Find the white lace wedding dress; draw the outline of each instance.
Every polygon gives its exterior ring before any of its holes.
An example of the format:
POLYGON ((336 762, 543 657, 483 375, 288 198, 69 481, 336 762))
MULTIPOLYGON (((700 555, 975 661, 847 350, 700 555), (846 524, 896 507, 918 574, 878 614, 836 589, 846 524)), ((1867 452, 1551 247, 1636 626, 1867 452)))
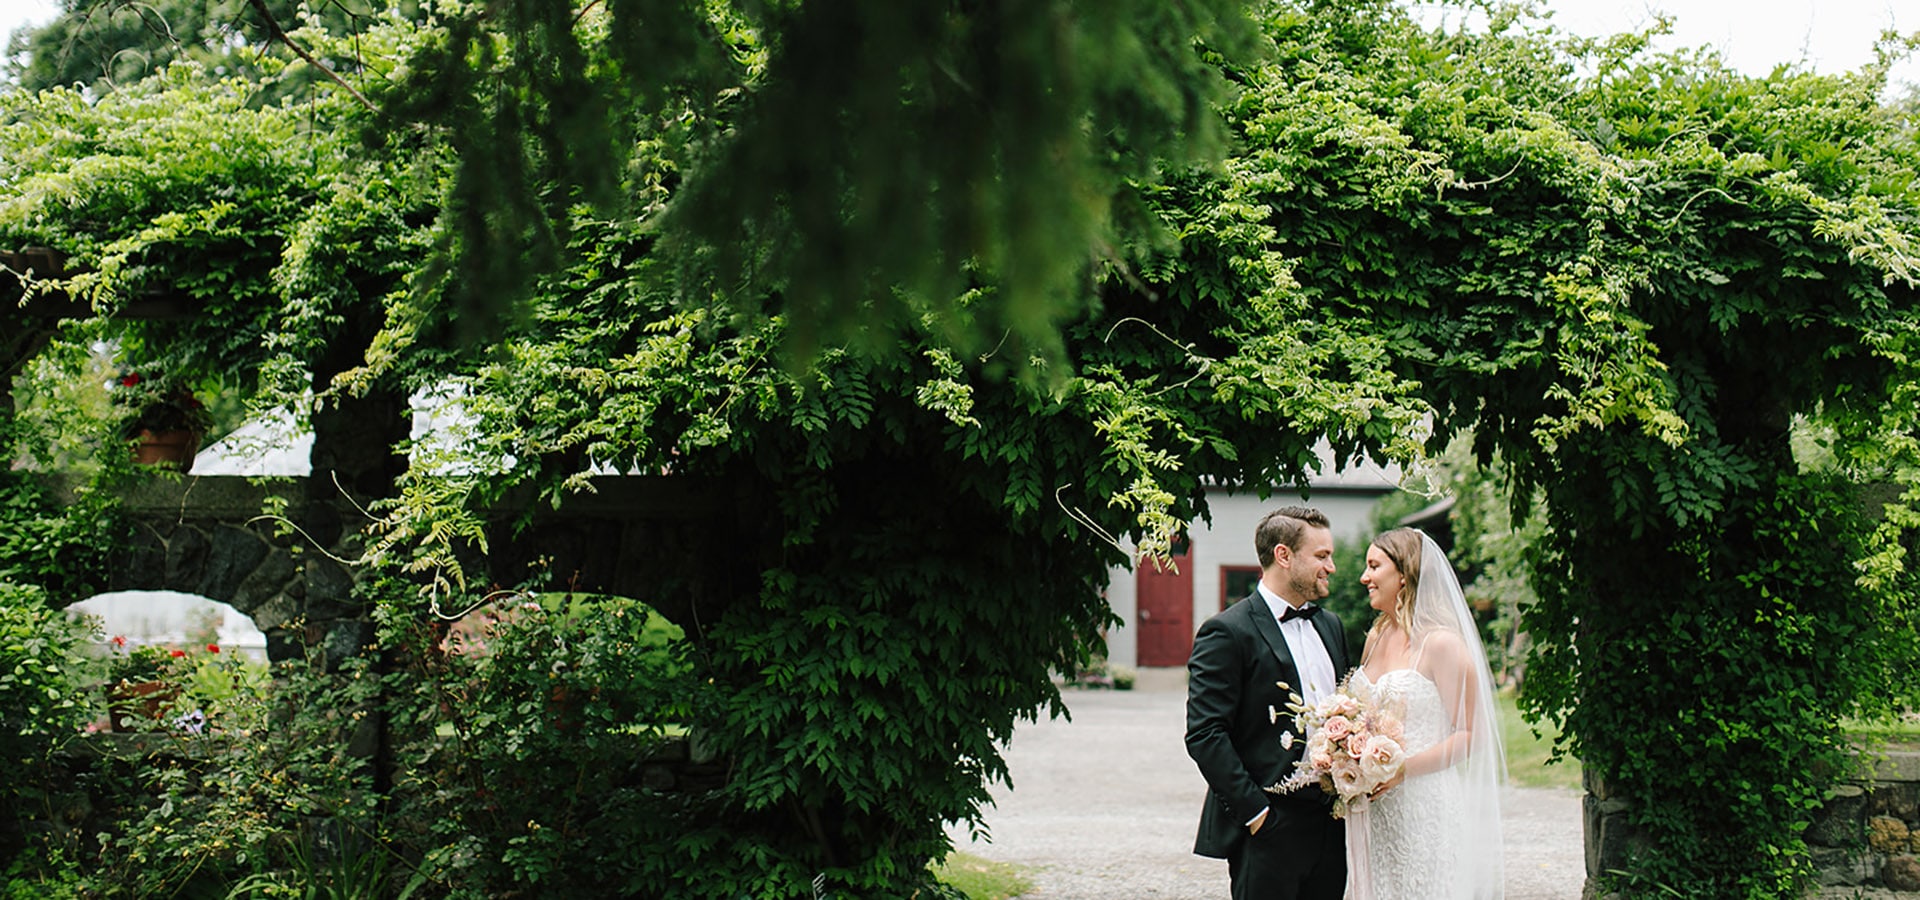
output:
MULTIPOLYGON (((1369 804, 1364 813, 1348 817, 1349 846, 1366 848, 1364 858, 1353 859, 1350 874, 1351 896, 1383 900, 1443 900, 1471 896, 1472 889, 1456 871, 1456 840, 1472 840, 1474 836, 1460 834, 1464 786, 1455 768, 1409 778, 1369 804)), ((1433 745, 1453 730, 1437 686, 1414 668, 1389 670, 1372 686, 1379 700, 1402 710, 1403 745, 1409 757, 1433 745)), ((1360 683, 1370 681, 1362 668, 1352 677, 1360 683)))

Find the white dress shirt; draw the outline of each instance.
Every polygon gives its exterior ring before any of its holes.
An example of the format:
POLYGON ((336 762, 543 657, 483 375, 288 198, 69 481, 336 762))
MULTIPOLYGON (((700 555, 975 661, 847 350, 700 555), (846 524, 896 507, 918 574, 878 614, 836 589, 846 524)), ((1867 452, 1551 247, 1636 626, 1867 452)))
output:
MULTIPOLYGON (((1302 684, 1289 686, 1310 706, 1333 694, 1339 684, 1329 653, 1309 619, 1299 618, 1283 622, 1278 620, 1290 606, 1260 582, 1257 587, 1278 622, 1302 684)), ((1320 614, 1327 615, 1333 614, 1323 610, 1320 614)))

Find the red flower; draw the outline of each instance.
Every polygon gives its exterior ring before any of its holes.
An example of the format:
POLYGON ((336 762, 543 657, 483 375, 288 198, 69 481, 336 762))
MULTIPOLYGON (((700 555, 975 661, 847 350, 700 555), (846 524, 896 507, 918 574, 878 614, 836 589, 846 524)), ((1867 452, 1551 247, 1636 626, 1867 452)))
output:
POLYGON ((187 656, 186 651, 179 649, 174 649, 170 651, 170 656, 177 658, 187 656))
POLYGON ((127 640, 124 636, 116 635, 110 639, 110 643, 119 649, 124 649, 127 644, 127 640))
POLYGON ((137 373, 129 373, 122 376, 119 380, 120 385, 126 387, 132 387, 137 385, 141 379, 137 373))
POLYGON ((208 653, 218 654, 220 650, 219 646, 215 643, 206 644, 206 649, 208 653))

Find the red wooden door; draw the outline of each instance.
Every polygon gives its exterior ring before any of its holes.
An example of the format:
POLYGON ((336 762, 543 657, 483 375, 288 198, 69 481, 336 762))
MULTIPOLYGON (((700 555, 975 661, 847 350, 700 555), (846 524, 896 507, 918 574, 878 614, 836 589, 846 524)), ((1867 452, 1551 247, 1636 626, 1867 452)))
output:
POLYGON ((1137 650, 1138 664, 1143 667, 1184 666, 1190 654, 1194 629, 1192 620, 1193 598, 1192 554, 1190 544, 1183 538, 1174 542, 1171 570, 1151 559, 1142 561, 1136 571, 1137 622, 1138 626, 1137 650))

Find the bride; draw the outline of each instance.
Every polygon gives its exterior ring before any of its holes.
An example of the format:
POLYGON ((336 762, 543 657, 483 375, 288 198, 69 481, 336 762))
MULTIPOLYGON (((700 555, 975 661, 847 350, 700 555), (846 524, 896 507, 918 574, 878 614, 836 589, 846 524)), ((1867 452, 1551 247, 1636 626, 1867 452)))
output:
POLYGON ((1369 548, 1361 580, 1379 617, 1369 632, 1355 681, 1402 715, 1406 762, 1401 774, 1374 792, 1372 801, 1347 817, 1350 900, 1426 900, 1430 898, 1501 899, 1503 882, 1499 800, 1504 770, 1486 655, 1453 570, 1435 542, 1417 529, 1403 528, 1380 534, 1369 548))

